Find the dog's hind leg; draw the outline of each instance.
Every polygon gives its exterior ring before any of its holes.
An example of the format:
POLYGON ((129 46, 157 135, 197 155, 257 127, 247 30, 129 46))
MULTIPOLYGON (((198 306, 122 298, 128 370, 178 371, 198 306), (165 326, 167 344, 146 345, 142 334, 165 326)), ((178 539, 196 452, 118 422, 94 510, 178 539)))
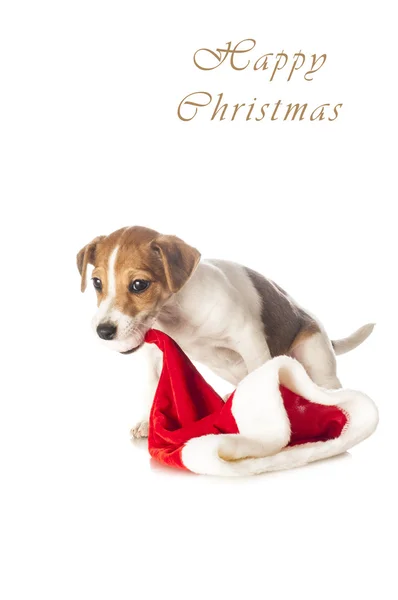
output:
POLYGON ((291 350, 290 355, 302 364, 313 381, 319 386, 330 389, 337 389, 342 387, 336 373, 336 357, 331 343, 325 332, 319 331, 298 339, 296 344, 294 344, 291 350))

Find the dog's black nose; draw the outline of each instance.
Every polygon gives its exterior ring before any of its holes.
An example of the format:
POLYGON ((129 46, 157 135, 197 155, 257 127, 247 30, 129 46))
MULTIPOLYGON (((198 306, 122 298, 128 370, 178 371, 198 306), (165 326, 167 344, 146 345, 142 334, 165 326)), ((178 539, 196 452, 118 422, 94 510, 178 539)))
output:
POLYGON ((97 330, 96 329, 98 336, 102 339, 107 340, 111 340, 114 338, 117 329, 116 326, 110 323, 106 323, 98 325, 97 330))

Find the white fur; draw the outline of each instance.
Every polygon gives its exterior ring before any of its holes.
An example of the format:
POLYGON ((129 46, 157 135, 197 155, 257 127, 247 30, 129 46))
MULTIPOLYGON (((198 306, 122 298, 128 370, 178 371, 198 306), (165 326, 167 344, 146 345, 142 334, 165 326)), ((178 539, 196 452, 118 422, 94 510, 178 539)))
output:
POLYGON ((336 360, 332 345, 328 337, 320 324, 321 331, 312 335, 301 344, 294 348, 292 354, 304 367, 314 382, 323 387, 333 389, 341 387, 341 384, 336 374, 336 360))
POLYGON ((345 338, 333 341, 333 346, 335 354, 338 355, 343 354, 352 350, 365 341, 369 336, 372 332, 375 326, 375 323, 370 323, 361 327, 349 336, 345 338))
POLYGON ((144 315, 134 318, 124 314, 115 307, 116 291, 116 276, 115 267, 119 246, 116 246, 111 253, 109 259, 107 277, 107 295, 101 302, 92 323, 95 331, 100 323, 111 323, 117 326, 117 332, 115 338, 111 340, 101 340, 104 345, 108 348, 120 352, 125 352, 135 348, 142 344, 146 332, 152 324, 147 322, 144 315))
POLYGON ((318 387, 309 377, 302 366, 295 360, 285 356, 281 356, 273 359, 249 375, 236 390, 232 405, 232 413, 236 421, 240 434, 210 435, 192 439, 184 447, 182 451, 183 462, 188 469, 197 473, 216 475, 249 475, 301 466, 311 462, 333 456, 344 452, 369 436, 376 428, 378 421, 378 412, 372 400, 360 392, 349 390, 328 390, 318 387), (325 405, 336 405, 342 408, 348 417, 348 423, 339 438, 323 442, 308 443, 286 448, 290 438, 288 419, 279 389, 279 382, 310 401, 325 405))
POLYGON ((221 377, 236 385, 250 372, 271 358, 270 353, 263 330, 261 315, 261 300, 244 268, 239 265, 223 261, 202 261, 191 278, 177 294, 173 296, 160 313, 154 326, 170 334, 191 358, 203 363, 221 377))
POLYGON ((95 316, 93 324, 96 328, 101 323, 110 322, 114 322, 115 316, 113 312, 113 308, 116 292, 116 287, 115 264, 119 247, 116 246, 110 255, 108 263, 107 280, 107 295, 102 300, 98 308, 98 310, 95 316))
POLYGON ((157 387, 163 363, 163 353, 157 346, 150 344, 145 344, 140 351, 144 353, 146 359, 144 362, 147 368, 145 375, 146 379, 146 383, 144 395, 140 402, 142 411, 141 418, 131 430, 130 433, 131 437, 136 438, 146 437, 148 434, 148 416, 150 412, 154 397, 157 387))

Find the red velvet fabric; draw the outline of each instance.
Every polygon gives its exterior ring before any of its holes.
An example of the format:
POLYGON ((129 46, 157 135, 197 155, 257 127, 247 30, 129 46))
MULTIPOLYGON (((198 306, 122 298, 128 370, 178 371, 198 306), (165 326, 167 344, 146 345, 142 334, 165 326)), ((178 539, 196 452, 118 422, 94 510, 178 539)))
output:
MULTIPOLYGON (((238 434, 239 430, 231 411, 233 393, 226 403, 204 379, 178 345, 168 335, 156 330, 149 330, 144 341, 156 344, 163 353, 163 366, 151 411, 149 424, 148 447, 152 457, 167 465, 185 468, 181 458, 181 450, 188 440, 205 435, 223 433, 238 434)), ((328 406, 312 403, 282 386, 280 389, 291 424, 292 435, 289 445, 332 439, 340 435, 347 421, 345 413, 336 406, 328 406)))
POLYGON ((284 404, 287 413, 290 421, 291 431, 291 438, 289 444, 291 446, 311 442, 327 441, 339 437, 347 423, 347 417, 343 410, 335 405, 329 406, 311 402, 293 392, 285 387, 280 386, 284 404))

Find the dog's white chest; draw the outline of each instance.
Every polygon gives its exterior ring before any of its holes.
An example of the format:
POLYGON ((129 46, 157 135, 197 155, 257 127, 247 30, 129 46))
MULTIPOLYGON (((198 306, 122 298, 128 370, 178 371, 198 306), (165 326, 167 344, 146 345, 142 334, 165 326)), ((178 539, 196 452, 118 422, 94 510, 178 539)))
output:
POLYGON ((160 325, 159 323, 159 328, 172 337, 181 347, 186 354, 193 360, 201 363, 210 369, 216 374, 224 378, 235 385, 247 374, 247 369, 241 356, 229 346, 228 340, 206 336, 198 336, 196 331, 187 324, 182 328, 160 325))

